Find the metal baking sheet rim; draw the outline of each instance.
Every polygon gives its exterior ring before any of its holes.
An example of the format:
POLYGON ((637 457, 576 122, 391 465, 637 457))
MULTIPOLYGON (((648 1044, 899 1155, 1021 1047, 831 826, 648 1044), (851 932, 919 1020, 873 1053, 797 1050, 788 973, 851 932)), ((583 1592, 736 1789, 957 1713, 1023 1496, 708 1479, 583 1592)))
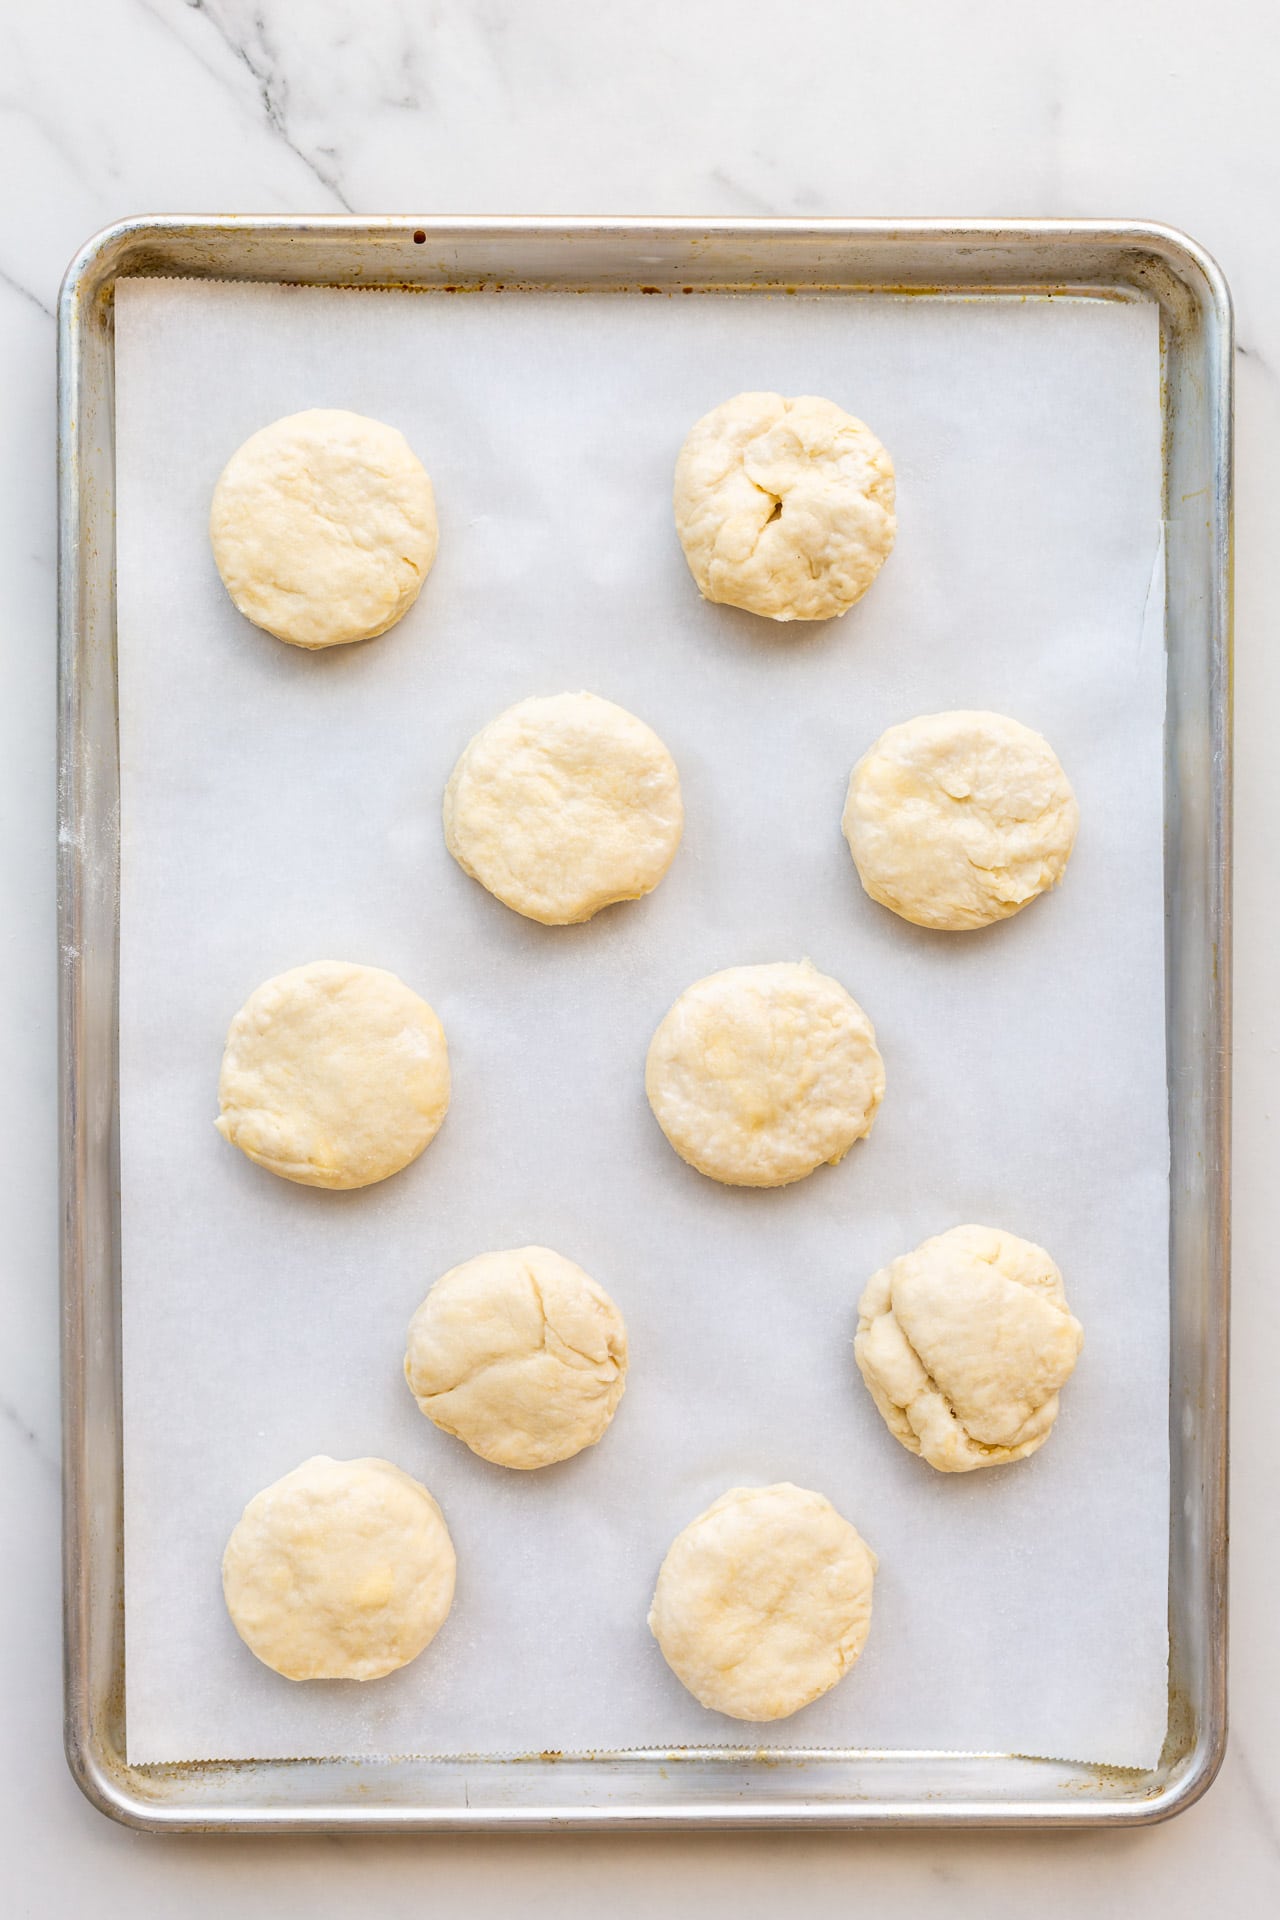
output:
POLYGON ((59 301, 59 888, 65 1739, 70 1770, 92 1804, 133 1828, 174 1831, 396 1831, 677 1827, 1126 1826, 1159 1822, 1195 1803, 1216 1777, 1226 1741, 1227 1370, 1229 1223, 1232 311, 1218 265, 1188 237, 1156 223, 1084 221, 307 218, 162 216, 125 220, 90 238, 69 267, 59 301), (662 295, 730 289, 970 296, 1072 294, 1155 300, 1161 314, 1169 679, 1166 766, 1167 1015, 1171 1134, 1171 1390, 1170 1723, 1162 1762, 1148 1774, 1010 1755, 732 1750, 484 1758, 282 1761, 130 1768, 124 1758, 124 1707, 116 1031, 118 788, 115 688, 112 297, 116 278, 138 274, 464 290, 557 286, 662 295))

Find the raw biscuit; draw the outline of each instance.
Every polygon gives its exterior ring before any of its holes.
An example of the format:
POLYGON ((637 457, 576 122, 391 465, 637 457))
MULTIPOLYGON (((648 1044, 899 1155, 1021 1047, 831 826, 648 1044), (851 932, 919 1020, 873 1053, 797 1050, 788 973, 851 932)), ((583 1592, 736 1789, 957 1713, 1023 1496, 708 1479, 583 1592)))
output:
POLYGON ((896 530, 894 469, 889 454, 869 428, 830 401, 810 395, 788 400, 775 393, 747 392, 713 409, 693 426, 677 459, 674 494, 676 527, 689 567, 703 597, 780 621, 827 619, 844 613, 868 590, 893 547, 896 530))
POLYGON ((314 650, 375 637, 396 623, 415 601, 437 553, 438 533, 432 483, 402 434, 378 421, 345 410, 315 409, 285 417, 256 432, 232 455, 215 486, 210 517, 210 536, 219 573, 235 605, 250 621, 290 644, 314 650))
POLYGON ((449 1105, 450 1079, 445 1034, 432 1008, 393 974, 380 968, 319 960, 274 977, 258 987, 230 1024, 219 1079, 218 1131, 256 1163, 293 1182, 330 1189, 359 1188, 384 1179, 413 1162, 438 1131, 449 1105))
POLYGON ((649 1103, 668 1141, 689 1164, 710 1177, 731 1185, 773 1187, 800 1180, 825 1163, 837 1163, 855 1142, 869 1134, 884 1090, 884 1068, 867 1015, 839 983, 803 961, 731 968, 698 981, 683 992, 655 1030, 647 1055, 645 1082, 649 1103))
POLYGON ((869 1631, 877 1559, 855 1529, 819 1494, 784 1482, 770 1487, 731 1489, 677 1535, 660 1569, 648 1623, 671 1670, 703 1706, 741 1720, 770 1721, 792 1714, 832 1688, 859 1659, 869 1631))
POLYGON ((546 925, 584 922, 606 905, 643 896, 658 884, 674 857, 682 834, 683 814, 678 774, 670 753, 649 726, 610 701, 585 692, 526 699, 500 714, 472 739, 457 762, 445 792, 443 811, 446 844, 459 865, 507 906, 546 925))
POLYGON ((1006 1232, 967 1224, 930 1239, 873 1276, 861 1297, 854 1357, 876 1405, 894 1437, 942 1472, 963 1472, 1022 1459, 1044 1444, 1057 1416, 1059 1391, 1073 1370, 1083 1343, 1083 1329, 1068 1309, 1059 1268, 1042 1248, 1006 1232))
POLYGON ((289 1680, 377 1679, 411 1662, 430 1643, 449 1613, 455 1584, 455 1553, 441 1510, 426 1489, 391 1463, 374 1457, 341 1462, 322 1455, 311 1458, 252 1498, 231 1534, 222 1562, 223 1595, 237 1633, 259 1660, 289 1680))
POLYGON ((925 716, 889 728, 853 768, 842 824, 864 890, 875 900, 913 924, 948 931, 980 928, 1012 915, 1062 879, 1080 821, 1077 802, 1055 753, 1043 736, 1007 716, 983 711, 957 711, 925 716))
POLYGON ((445 1273, 432 1287, 410 1324, 405 1376, 422 1414, 483 1458, 506 1467, 532 1470, 568 1458, 601 1439, 623 1395, 627 1362, 626 1330, 620 1313, 606 1292, 577 1265, 546 1247, 530 1246, 476 1256, 445 1273))

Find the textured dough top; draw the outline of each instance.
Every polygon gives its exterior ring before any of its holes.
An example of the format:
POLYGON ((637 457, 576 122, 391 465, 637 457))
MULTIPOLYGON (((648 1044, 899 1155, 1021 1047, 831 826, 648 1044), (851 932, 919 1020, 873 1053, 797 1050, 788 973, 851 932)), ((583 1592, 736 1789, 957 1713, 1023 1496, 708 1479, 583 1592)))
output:
POLYGON ((1062 879, 1075 839, 1080 814, 1075 797, 1055 753, 1043 736, 1007 716, 983 711, 957 711, 920 717, 888 729, 855 766, 850 781, 842 825, 864 889, 875 900, 916 925, 953 931, 979 928, 1008 917, 1062 879))
POLYGON ((438 537, 432 482, 400 432, 379 422, 345 410, 315 409, 283 418, 253 434, 230 458, 214 490, 209 531, 219 572, 236 607, 252 622, 293 645, 313 649, 374 637, 398 621, 415 600, 436 556, 438 537))
POLYGON ((230 1024, 219 1082, 219 1133, 261 1166, 296 1183, 332 1189, 360 1188, 392 1175, 416 1158, 438 1131, 449 1105, 450 1079, 445 1035, 432 1008, 393 974, 382 969, 335 961, 316 961, 274 977, 258 987, 230 1024))
POLYGON ((769 1721, 792 1714, 834 1686, 861 1655, 869 1630, 877 1559, 854 1528, 819 1494, 784 1482, 764 1488, 732 1488, 678 1534, 662 1564, 648 1622, 671 1669, 703 1705, 741 1720, 769 1721))
POLYGON ((1044 1443, 1058 1414, 1058 1392, 1076 1365, 1084 1332, 1068 1309, 1060 1272, 1044 1249, 1005 1232, 967 1224, 930 1239, 873 1276, 860 1301, 855 1357, 875 1401, 896 1439, 941 1471, 960 1472, 1024 1458, 1044 1443))
POLYGON ((730 1185, 773 1187, 801 1179, 825 1163, 837 1163, 856 1141, 869 1133, 884 1090, 884 1071, 871 1022, 841 984, 803 961, 732 968, 697 981, 680 996, 656 1029, 646 1057, 646 1090, 653 1112, 673 1148, 698 1171, 730 1185))
POLYGON ((627 1356, 626 1330, 619 1311, 605 1291, 578 1266, 549 1248, 532 1246, 480 1255, 450 1270, 432 1287, 410 1324, 405 1376, 423 1414, 481 1456, 500 1465, 530 1470, 565 1459, 600 1440, 624 1391, 627 1356))
POLYGON ((222 1566, 224 1597, 238 1634, 261 1661, 290 1680, 333 1679, 373 1680, 405 1665, 423 1650, 449 1615, 457 1562, 440 1508, 424 1487, 389 1462, 374 1458, 340 1461, 316 1455, 252 1498, 230 1536, 222 1566))
POLYGON ((583 922, 609 903, 641 897, 657 885, 673 859, 684 825, 677 768, 663 743, 647 725, 613 702, 583 692, 525 699, 499 715, 471 740, 454 768, 444 799, 445 842, 461 867, 509 907, 546 925, 583 922))
POLYGON ((674 496, 676 526, 690 569, 702 595, 780 621, 826 619, 843 613, 866 593, 893 547, 896 532, 894 468, 889 454, 869 428, 830 401, 809 395, 787 400, 775 393, 743 393, 708 412, 691 430, 677 459, 674 496))

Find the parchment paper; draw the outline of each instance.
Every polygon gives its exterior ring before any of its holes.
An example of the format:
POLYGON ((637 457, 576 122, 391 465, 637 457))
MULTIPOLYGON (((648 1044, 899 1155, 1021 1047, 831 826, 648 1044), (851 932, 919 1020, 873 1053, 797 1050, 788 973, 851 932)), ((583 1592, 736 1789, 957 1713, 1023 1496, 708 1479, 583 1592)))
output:
POLYGON ((1162 982, 1162 596, 1156 310, 1098 301, 381 294, 139 281, 117 294, 119 645, 122 776, 121 1062, 128 1750, 131 1760, 756 1744, 1010 1751, 1143 1766, 1157 1759, 1166 1719, 1167 1141, 1162 982), (220 587, 205 533, 211 489, 229 453, 259 425, 305 406, 349 406, 400 426, 433 474, 442 522, 439 560, 416 607, 390 635, 309 656, 243 622, 220 587), (438 819, 443 783, 469 735, 522 695, 588 687, 652 723, 680 765, 688 816, 684 847, 658 892, 576 929, 545 930, 502 908, 448 859, 438 819), (928 1235, 967 1220, 1003 1225, 1054 1252, 1087 1341, 1050 1444, 1023 1465, 941 1477, 890 1439, 852 1365, 857 1296, 872 1270, 928 1235), (260 980, 321 956, 389 966, 436 1006, 451 1043, 455 1101, 437 1142, 403 1175, 359 1194, 311 1192, 259 1171, 215 1134, 216 1080, 227 1022, 260 980), (641 1079, 648 1036, 680 989, 717 967, 807 955, 846 984, 877 1024, 888 1088, 873 1136, 836 1168, 774 1193, 726 1190, 682 1165, 649 1116, 641 1079), (786 629, 698 600, 671 527, 671 465, 692 420, 743 387, 829 395, 872 423, 898 463, 898 548, 865 603, 836 623, 786 629), (312 1453, 385 1455, 425 1481, 441 1501, 460 1557, 454 1613, 423 1658, 381 1683, 288 1684, 250 1657, 223 1612, 218 1560, 246 1499, 312 1453), (1051 737, 1078 792, 1084 824, 1064 887, 1007 925, 956 937, 913 930, 863 897, 838 827, 850 764, 888 723, 958 705, 1006 710, 1051 737), (702 1710, 667 1670, 644 1622, 656 1569, 674 1533, 728 1486, 784 1479, 825 1491, 881 1556, 870 1645, 854 1675, 807 1711, 767 1729, 702 1710), (617 1298, 631 1329, 631 1377, 616 1422, 597 1449, 534 1476, 485 1465, 420 1417, 400 1376, 406 1323, 434 1278, 473 1252, 543 1242, 581 1262, 617 1298))

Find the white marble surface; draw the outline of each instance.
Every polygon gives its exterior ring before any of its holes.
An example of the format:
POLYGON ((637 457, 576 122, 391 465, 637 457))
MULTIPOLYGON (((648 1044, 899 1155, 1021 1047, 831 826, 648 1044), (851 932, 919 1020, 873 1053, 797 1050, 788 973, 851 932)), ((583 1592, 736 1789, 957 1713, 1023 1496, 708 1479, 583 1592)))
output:
POLYGON ((1280 1908, 1280 1639, 1274 1628, 1280 1521, 1272 1462, 1280 1448, 1280 1298, 1267 1251, 1280 1232, 1273 1095, 1280 1038, 1275 846, 1280 835, 1280 656, 1263 610, 1280 591, 1280 258, 1273 243, 1280 165, 1274 118, 1280 27, 1267 0, 1084 0, 1052 11, 1011 0, 919 0, 892 8, 856 0, 380 0, 4 0, 0 7, 0 566, 8 607, 0 628, 0 925, 7 1001, 0 1039, 4 1129, 0 1177, 7 1246, 0 1297, 0 1451, 11 1544, 1 1585, 0 1882, 13 1915, 398 1915, 465 1906, 472 1916, 578 1912, 843 1915, 856 1902, 926 1915, 1196 1915, 1214 1908, 1258 1916, 1280 1908), (139 211, 325 211, 1139 215, 1183 225, 1217 254, 1234 286, 1239 320, 1237 1078, 1232 1746, 1221 1778, 1202 1804, 1167 1828, 1104 1838, 871 1836, 307 1842, 143 1838, 113 1827, 80 1800, 60 1757, 54 1144, 53 789, 54 634, 53 303, 64 262, 88 232, 139 211))

